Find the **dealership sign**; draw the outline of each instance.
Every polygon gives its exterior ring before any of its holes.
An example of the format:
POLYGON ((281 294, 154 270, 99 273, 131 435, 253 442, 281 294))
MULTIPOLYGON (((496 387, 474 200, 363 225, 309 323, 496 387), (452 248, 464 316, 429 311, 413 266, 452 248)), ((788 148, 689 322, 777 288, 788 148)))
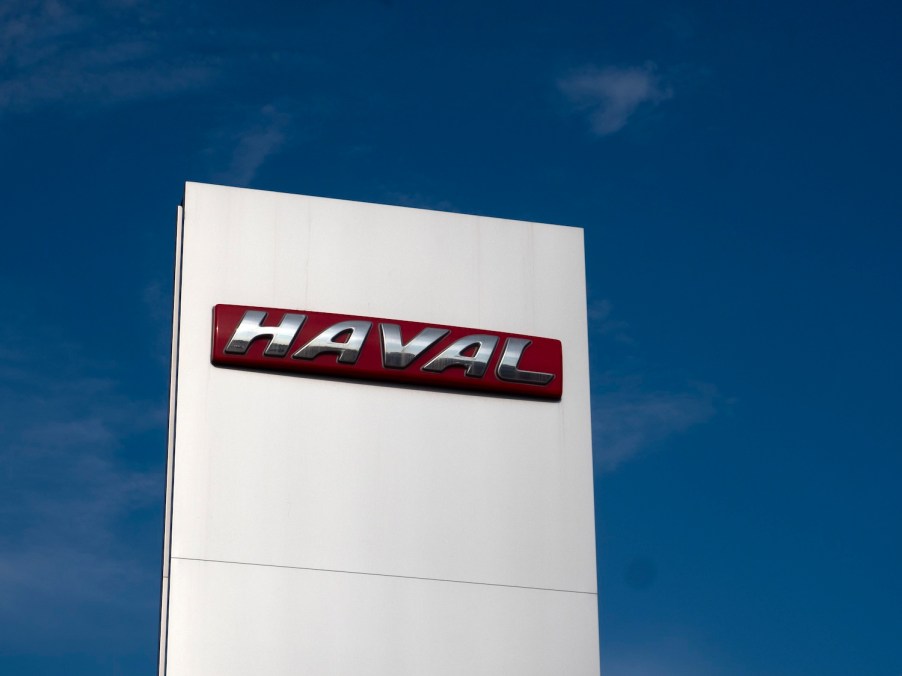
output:
POLYGON ((215 305, 213 313, 212 361, 215 365, 382 381, 429 387, 463 389, 560 400, 562 389, 562 349, 560 340, 516 334, 398 320, 317 312, 231 305, 215 305))

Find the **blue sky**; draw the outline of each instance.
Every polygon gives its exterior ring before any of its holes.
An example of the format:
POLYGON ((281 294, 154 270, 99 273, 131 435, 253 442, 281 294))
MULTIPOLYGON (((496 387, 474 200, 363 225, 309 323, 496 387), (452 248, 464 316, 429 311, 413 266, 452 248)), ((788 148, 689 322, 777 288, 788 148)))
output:
POLYGON ((128 0, 8 0, 0 6, 0 195, 4 211, 0 280, 6 315, 0 333, 0 674, 151 674, 156 662, 174 211, 189 180, 583 226, 586 230, 591 335, 602 666, 612 676, 692 674, 902 674, 902 429, 900 425, 900 248, 902 116, 900 13, 897 3, 642 1, 636 2, 367 2, 225 3, 128 0))

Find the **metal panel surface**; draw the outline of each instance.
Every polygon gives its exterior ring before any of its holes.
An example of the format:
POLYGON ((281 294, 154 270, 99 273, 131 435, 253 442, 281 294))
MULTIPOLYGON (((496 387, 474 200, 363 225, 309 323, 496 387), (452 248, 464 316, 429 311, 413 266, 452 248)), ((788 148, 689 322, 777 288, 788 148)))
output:
POLYGON ((412 674, 434 676, 585 676, 598 673, 596 607, 594 595, 315 571, 174 560, 172 597, 188 600, 173 607, 171 623, 169 676, 246 676, 250 675, 287 676, 306 674, 341 676, 412 674))
POLYGON ((174 381, 174 462, 170 472, 171 518, 164 566, 171 560, 165 664, 167 674, 294 673, 343 674, 500 673, 597 674, 596 590, 585 288, 581 229, 188 183, 184 198, 176 377, 174 381), (482 327, 561 340, 564 388, 559 402, 214 367, 210 362, 212 308, 220 303, 403 319, 426 324, 482 327), (363 671, 336 655, 388 640, 392 654, 363 671), (276 641, 288 627, 310 634, 318 650, 297 649, 293 641, 276 641), (298 609, 306 603, 324 617, 346 618, 353 631, 343 635, 331 619, 321 625, 298 609), (273 661, 270 666, 241 671, 242 646, 273 661), (443 633, 455 650, 439 645, 443 633))

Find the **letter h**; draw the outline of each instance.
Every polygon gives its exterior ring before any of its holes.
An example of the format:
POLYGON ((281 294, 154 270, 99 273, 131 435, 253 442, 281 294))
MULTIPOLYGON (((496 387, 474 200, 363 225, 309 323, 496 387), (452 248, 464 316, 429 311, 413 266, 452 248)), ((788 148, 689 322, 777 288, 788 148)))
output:
POLYGON ((282 357, 286 355, 296 335, 306 320, 306 315, 302 314, 286 313, 278 326, 262 326, 262 322, 266 319, 267 313, 262 311, 247 310, 244 314, 241 321, 225 348, 224 352, 230 354, 245 354, 253 341, 262 337, 269 337, 270 341, 262 354, 271 357, 282 357))

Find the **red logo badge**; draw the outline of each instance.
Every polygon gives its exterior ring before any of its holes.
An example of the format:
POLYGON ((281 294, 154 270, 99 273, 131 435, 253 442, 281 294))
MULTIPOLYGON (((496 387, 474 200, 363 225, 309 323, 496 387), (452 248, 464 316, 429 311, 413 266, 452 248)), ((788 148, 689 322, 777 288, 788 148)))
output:
POLYGON ((432 324, 327 313, 217 304, 213 313, 213 341, 211 362, 216 365, 383 381, 429 387, 462 389, 560 400, 562 390, 562 350, 560 341, 554 339, 432 324))

